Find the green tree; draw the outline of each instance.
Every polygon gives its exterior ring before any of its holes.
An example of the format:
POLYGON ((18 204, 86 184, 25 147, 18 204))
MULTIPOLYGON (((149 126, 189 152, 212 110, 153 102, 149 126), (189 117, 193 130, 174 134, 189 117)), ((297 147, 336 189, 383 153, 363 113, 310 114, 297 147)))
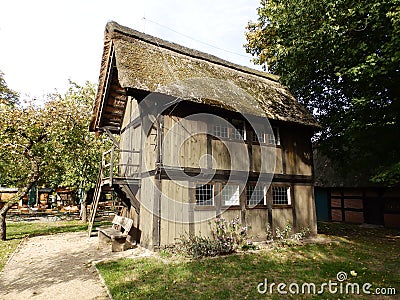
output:
POLYGON ((7 212, 13 205, 25 196, 35 182, 48 187, 67 186, 76 189, 81 188, 87 191, 95 184, 103 150, 105 146, 104 141, 105 137, 97 138, 88 131, 91 114, 91 109, 95 93, 95 85, 88 83, 83 87, 71 82, 68 92, 64 95, 53 95, 41 106, 36 106, 32 103, 24 107, 16 106, 5 106, 1 108, 0 121, 0 184, 18 188, 18 193, 6 203, 0 211, 0 236, 3 241, 6 237, 6 225, 5 221, 7 212))
POLYGON ((324 129, 316 137, 321 150, 340 166, 343 173, 364 174, 372 180, 394 184, 400 182, 400 144, 397 138, 399 132, 400 104, 400 0, 382 0, 360 1, 344 0, 326 1, 296 0, 274 1, 262 0, 258 12, 258 21, 249 23, 246 34, 247 39, 246 50, 255 56, 255 63, 266 64, 271 72, 280 76, 281 80, 308 109, 313 112, 324 129))
POLYGON ((12 106, 18 103, 19 96, 18 93, 8 88, 8 87, 4 78, 4 73, 3 74, 0 70, 0 108, 4 106, 12 106))

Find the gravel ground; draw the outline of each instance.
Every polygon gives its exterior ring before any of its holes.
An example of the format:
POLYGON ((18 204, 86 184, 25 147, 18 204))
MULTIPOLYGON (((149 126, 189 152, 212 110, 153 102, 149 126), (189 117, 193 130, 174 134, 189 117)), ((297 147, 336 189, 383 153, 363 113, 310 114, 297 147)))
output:
POLYGON ((94 265, 95 262, 123 257, 139 257, 152 255, 151 252, 140 247, 122 252, 111 252, 111 249, 102 248, 98 249, 98 237, 88 237, 86 232, 77 232, 35 237, 27 239, 21 243, 0 274, 0 299, 8 300, 17 299, 53 299, 57 300, 66 299, 70 300, 103 299, 109 299, 106 289, 94 265))

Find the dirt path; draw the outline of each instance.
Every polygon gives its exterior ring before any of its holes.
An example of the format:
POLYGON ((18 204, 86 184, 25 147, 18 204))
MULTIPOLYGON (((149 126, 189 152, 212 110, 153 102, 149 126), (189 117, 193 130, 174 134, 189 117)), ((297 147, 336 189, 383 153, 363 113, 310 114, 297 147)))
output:
POLYGON ((21 244, 0 274, 0 299, 8 300, 17 299, 53 299, 57 300, 66 299, 70 300, 103 299, 109 299, 106 289, 102 283, 93 263, 97 261, 126 257, 148 256, 152 253, 142 248, 131 249, 126 251, 114 253, 109 249, 97 249, 97 237, 88 238, 86 231, 77 233, 64 233, 55 235, 35 237, 28 239, 21 244))

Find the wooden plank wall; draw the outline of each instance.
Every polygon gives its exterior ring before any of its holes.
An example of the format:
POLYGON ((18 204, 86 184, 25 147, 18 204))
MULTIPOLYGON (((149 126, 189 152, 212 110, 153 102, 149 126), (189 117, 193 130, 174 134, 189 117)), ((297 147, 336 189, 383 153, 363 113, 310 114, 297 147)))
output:
POLYGON ((204 122, 198 122, 172 116, 164 116, 164 129, 163 152, 163 162, 165 166, 199 168, 201 167, 199 163, 202 156, 207 154, 207 137, 205 133, 208 125, 204 122))
POLYGON ((154 234, 153 229, 157 226, 154 222, 153 217, 153 210, 155 198, 154 195, 154 189, 155 185, 154 181, 154 177, 146 177, 141 179, 140 198, 140 222, 139 229, 141 233, 141 237, 140 242, 143 247, 150 249, 154 249, 153 238, 154 234))
POLYGON ((277 148, 269 146, 252 145, 252 152, 251 171, 255 172, 274 173, 283 173, 282 162, 282 155, 281 148, 277 148))
POLYGON ((189 212, 189 190, 186 182, 180 181, 162 180, 161 187, 162 185, 161 210, 161 245, 165 245, 173 243, 174 241, 186 232, 188 232, 189 212))
POLYGON ((280 133, 282 148, 284 152, 284 160, 283 173, 286 174, 301 175, 305 175, 312 176, 312 159, 311 140, 311 136, 309 136, 305 133, 301 131, 297 130, 293 130, 286 127, 280 129, 281 135, 280 133))
MULTIPOLYGON (((234 141, 214 139, 211 140, 211 153, 207 152, 207 137, 206 135, 208 123, 181 118, 174 116, 164 116, 163 162, 165 166, 199 168, 204 166, 200 166, 201 159, 204 155, 210 154, 214 157, 212 168, 220 170, 231 170, 244 171, 267 172, 284 173, 282 155, 288 156, 289 163, 296 163, 295 159, 290 159, 289 154, 293 149, 283 152, 281 146, 275 147, 264 145, 252 145, 252 161, 249 163, 249 158, 247 145, 243 143, 234 141)), ((311 167, 309 164, 306 169, 302 159, 297 159, 300 165, 292 169, 296 170, 298 169, 305 175, 311 174, 311 167)), ((288 143, 292 143, 289 137, 288 143)), ((300 157, 302 154, 295 154, 300 157)), ((302 150, 304 148, 298 147, 302 150)))
MULTIPOLYGON (((120 145, 121 151, 119 160, 122 164, 126 164, 139 165, 139 161, 140 157, 139 153, 124 152, 124 150, 133 151, 141 151, 142 148, 141 143, 141 128, 140 124, 133 126, 132 123, 139 117, 138 104, 136 100, 132 97, 128 97, 125 113, 123 118, 122 127, 122 132, 120 136, 120 145)), ((120 175, 130 177, 139 172, 139 167, 131 166, 124 166, 122 165, 120 169, 120 175)))
MULTIPOLYGON (((281 129, 281 145, 275 147, 263 145, 251 144, 251 152, 252 161, 249 167, 248 145, 231 141, 222 141, 215 139, 208 140, 206 133, 208 124, 204 122, 193 121, 173 116, 164 115, 164 127, 163 152, 162 158, 164 166, 199 168, 206 166, 202 157, 207 154, 213 154, 213 168, 221 170, 231 170, 246 171, 250 169, 256 172, 273 172, 281 174, 312 176, 310 141, 296 131, 292 132, 288 129, 281 129), (229 155, 228 146, 231 151, 229 155)), ((161 246, 173 243, 177 237, 185 233, 192 233, 208 235, 210 232, 208 220, 213 220, 217 215, 217 208, 211 209, 199 209, 194 207, 194 190, 188 188, 187 183, 163 179, 160 184, 161 190, 161 218, 159 227, 154 212, 158 199, 156 190, 157 186, 155 176, 149 176, 142 179, 140 194, 141 207, 140 218, 141 244, 148 248, 154 249, 158 234, 161 246)), ((306 184, 292 185, 294 198, 294 207, 272 208, 271 216, 274 227, 278 226, 282 229, 288 221, 298 229, 302 227, 309 227, 312 231, 316 231, 316 221, 313 197, 312 186, 306 184)), ((246 224, 251 226, 250 234, 257 238, 264 239, 266 225, 268 221, 268 208, 244 209, 244 217, 246 224)), ((157 152, 157 131, 154 126, 150 133, 144 138, 143 159, 143 172, 154 170, 157 152)), ((130 127, 121 136, 123 148, 134 149, 140 146, 140 127, 130 127)), ((125 127, 136 118, 128 115, 134 110, 136 100, 131 99, 123 123, 125 127)), ((241 208, 225 210, 221 215, 227 219, 232 219, 239 215, 243 219, 241 208)))
POLYGON ((295 212, 296 218, 296 229, 299 230, 306 227, 310 229, 313 234, 317 234, 317 228, 315 203, 313 193, 313 185, 293 185, 294 190, 293 194, 295 195, 295 199, 293 201, 292 205, 294 205, 295 212))

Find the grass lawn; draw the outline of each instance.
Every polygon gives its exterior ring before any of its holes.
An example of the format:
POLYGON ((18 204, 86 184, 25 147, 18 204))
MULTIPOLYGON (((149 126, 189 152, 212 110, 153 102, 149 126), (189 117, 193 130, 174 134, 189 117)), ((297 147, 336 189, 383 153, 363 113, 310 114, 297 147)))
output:
MULTIPOLYGON (((10 256, 15 250, 23 238, 27 237, 52 234, 66 232, 72 232, 83 231, 87 230, 88 225, 81 222, 72 220, 74 221, 41 222, 7 222, 7 241, 0 241, 0 271, 2 270, 5 264, 10 256)), ((109 221, 104 223, 109 224, 109 221)))
MULTIPOLYGON (((289 285, 296 282, 301 292, 302 283, 315 283, 317 293, 320 289, 322 284, 332 282, 339 283, 337 279, 338 272, 346 272, 348 279, 343 281, 343 293, 332 294, 326 285, 322 298, 327 299, 365 299, 365 293, 357 296, 345 294, 346 283, 358 283, 361 289, 364 283, 371 283, 369 290, 373 294, 376 288, 396 288, 396 295, 381 297, 387 299, 399 298, 400 292, 400 231, 377 228, 373 229, 361 228, 355 225, 327 223, 319 223, 319 233, 338 241, 324 244, 311 244, 266 250, 198 260, 189 260, 174 256, 162 255, 158 257, 138 259, 126 259, 97 265, 114 299, 264 299, 300 298, 305 299, 321 297, 321 295, 292 295, 289 290, 289 285), (265 294, 258 293, 256 285, 267 280, 268 288, 265 294), (282 289, 289 294, 283 295, 278 293, 277 286, 280 282, 288 285, 282 289), (276 283, 270 294, 271 283, 276 283)), ((381 298, 370 295, 371 299, 381 298)), ((265 284, 260 286, 261 290, 265 288, 265 284)), ((293 292, 297 285, 292 285, 293 292)), ((387 294, 394 290, 386 290, 387 294)))

